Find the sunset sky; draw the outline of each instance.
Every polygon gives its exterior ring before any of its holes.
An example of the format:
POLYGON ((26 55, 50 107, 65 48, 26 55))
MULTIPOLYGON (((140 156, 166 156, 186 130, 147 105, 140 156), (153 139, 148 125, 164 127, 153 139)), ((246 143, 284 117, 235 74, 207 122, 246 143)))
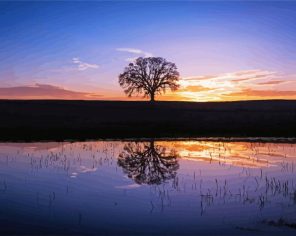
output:
POLYGON ((171 2, 165 1, 159 2, 119 1, 117 2, 0 2, 0 98, 10 98, 33 99, 37 98, 126 100, 141 99, 141 96, 130 99, 123 92, 118 83, 118 76, 129 62, 139 57, 161 56, 176 64, 181 75, 179 92, 165 94, 157 99, 166 100, 210 101, 265 99, 296 99, 296 2, 291 1, 273 2, 241 2, 237 1, 227 2, 171 2))

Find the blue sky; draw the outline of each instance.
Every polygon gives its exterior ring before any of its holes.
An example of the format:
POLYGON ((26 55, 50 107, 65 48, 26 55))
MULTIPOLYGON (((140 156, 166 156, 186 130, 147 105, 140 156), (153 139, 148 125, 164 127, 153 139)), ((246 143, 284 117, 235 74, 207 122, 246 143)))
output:
MULTIPOLYGON (((213 75, 221 76, 242 71, 276 72, 277 77, 272 79, 287 79, 293 82, 296 68, 296 2, 166 2, 129 2, 121 1, 119 2, 0 2, 0 87, 23 86, 30 86, 37 83, 58 86, 71 90, 80 91, 85 91, 116 96, 122 95, 118 82, 118 75, 132 58, 139 56, 161 56, 176 63, 183 78, 213 75)), ((292 86, 289 84, 276 89, 284 90, 292 86)), ((185 80, 184 84, 189 85, 185 80)))

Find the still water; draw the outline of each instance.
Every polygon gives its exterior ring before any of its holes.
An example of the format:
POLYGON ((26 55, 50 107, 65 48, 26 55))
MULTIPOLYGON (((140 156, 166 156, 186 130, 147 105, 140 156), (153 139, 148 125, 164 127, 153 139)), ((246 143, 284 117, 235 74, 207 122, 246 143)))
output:
POLYGON ((296 235, 296 144, 284 143, 199 141, 147 141, 143 142, 125 141, 92 141, 94 142, 0 143, 0 235, 16 234, 75 235, 79 234, 88 235, 153 235, 209 235, 272 235, 296 235))

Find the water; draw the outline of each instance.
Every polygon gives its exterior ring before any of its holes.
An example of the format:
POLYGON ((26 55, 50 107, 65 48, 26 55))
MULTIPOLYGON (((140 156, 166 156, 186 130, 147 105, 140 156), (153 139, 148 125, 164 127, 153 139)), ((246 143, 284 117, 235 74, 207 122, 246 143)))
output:
POLYGON ((0 235, 18 234, 87 235, 141 235, 145 234, 174 235, 224 235, 279 235, 295 235, 296 211, 296 144, 282 143, 201 141, 150 141, 144 142, 112 141, 94 141, 96 142, 30 143, 0 143, 0 235))

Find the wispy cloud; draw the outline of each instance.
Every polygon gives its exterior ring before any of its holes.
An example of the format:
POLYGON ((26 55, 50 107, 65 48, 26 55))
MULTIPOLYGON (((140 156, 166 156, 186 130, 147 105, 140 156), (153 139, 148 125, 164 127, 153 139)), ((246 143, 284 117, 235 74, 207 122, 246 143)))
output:
POLYGON ((95 69, 99 68, 99 65, 95 64, 92 64, 81 61, 78 57, 74 57, 73 59, 72 57, 72 62, 78 66, 78 70, 80 71, 84 71, 88 69, 95 69))
POLYGON ((178 92, 198 92, 207 91, 214 90, 216 89, 206 87, 199 85, 191 85, 187 86, 178 90, 178 92))
POLYGON ((182 78, 182 80, 190 81, 194 81, 207 80, 213 79, 217 78, 217 74, 216 76, 210 75, 206 75, 202 76, 191 76, 182 78))
POLYGON ((201 83, 210 83, 210 81, 214 82, 215 83, 224 81, 225 82, 233 84, 233 85, 242 82, 247 82, 252 80, 256 80, 271 79, 275 77, 277 73, 272 71, 258 70, 251 70, 247 71, 243 71, 227 73, 215 75, 190 76, 182 78, 181 82, 193 84, 192 83, 200 84, 201 83))
POLYGON ((248 71, 236 72, 231 74, 230 77, 233 77, 232 82, 238 82, 254 80, 261 79, 270 79, 270 77, 275 75, 277 73, 273 71, 257 70, 250 70, 248 71))
POLYGON ((280 80, 272 80, 274 81, 270 81, 262 82, 258 83, 258 85, 274 85, 284 83, 288 81, 280 80))
MULTIPOLYGON (((125 52, 136 55, 146 57, 152 57, 153 55, 152 53, 144 51, 140 49, 132 48, 116 48, 116 50, 121 52, 125 52)), ((137 56, 133 57, 129 57, 125 59, 128 62, 134 62, 137 58, 137 56)))
POLYGON ((249 89, 244 89, 238 92, 234 92, 226 94, 223 96, 233 97, 237 97, 246 99, 251 98, 258 98, 262 97, 267 98, 265 97, 274 98, 280 98, 285 97, 295 98, 296 96, 296 91, 288 90, 290 91, 271 90, 256 90, 248 88, 249 89))

